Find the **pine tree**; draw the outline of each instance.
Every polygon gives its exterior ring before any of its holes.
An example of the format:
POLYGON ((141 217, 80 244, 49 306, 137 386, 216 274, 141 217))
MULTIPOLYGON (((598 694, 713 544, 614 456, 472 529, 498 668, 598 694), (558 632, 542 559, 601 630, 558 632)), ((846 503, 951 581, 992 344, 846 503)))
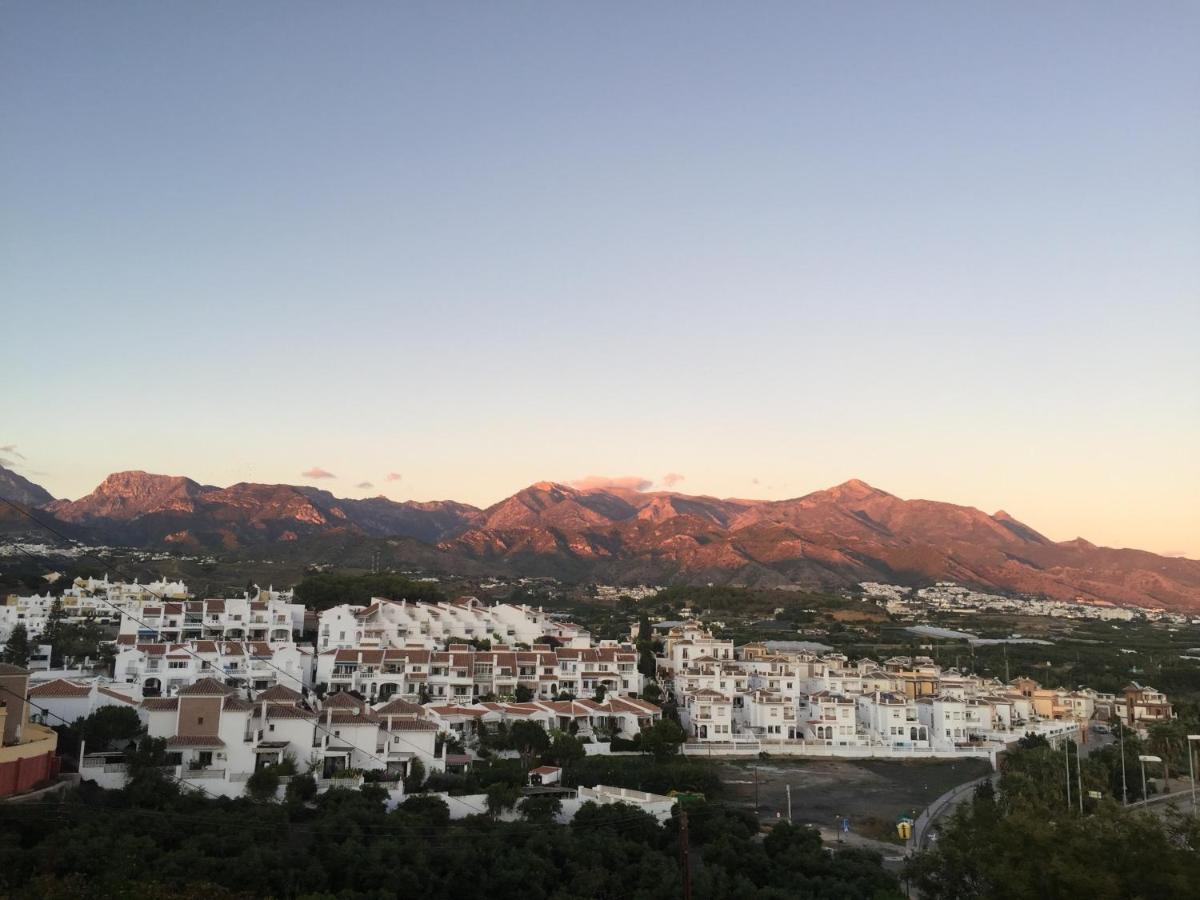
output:
POLYGON ((23 623, 18 623, 11 632, 0 658, 3 662, 22 667, 27 666, 31 651, 31 646, 26 627, 23 623))
POLYGON ((68 624, 64 607, 60 598, 55 598, 48 613, 45 627, 38 638, 37 643, 52 645, 52 667, 61 664, 65 634, 68 624))

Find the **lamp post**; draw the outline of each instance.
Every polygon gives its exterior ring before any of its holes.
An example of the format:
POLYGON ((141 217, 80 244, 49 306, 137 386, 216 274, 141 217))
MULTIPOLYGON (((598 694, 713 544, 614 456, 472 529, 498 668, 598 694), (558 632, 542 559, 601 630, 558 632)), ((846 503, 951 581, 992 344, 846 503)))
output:
POLYGON ((1125 758, 1123 740, 1123 735, 1124 727, 1118 718, 1117 723, 1120 746, 1122 785, 1122 789, 1123 805, 1128 806, 1125 758))
POLYGON ((1070 763, 1069 742, 1064 738, 1063 744, 1064 752, 1064 758, 1066 778, 1066 804, 1068 811, 1071 809, 1071 780, 1070 763))
POLYGON ((1187 745, 1189 761, 1189 770, 1191 781, 1191 789, 1193 808, 1193 816, 1197 815, 1196 800, 1196 786, 1194 762, 1192 746, 1192 741, 1200 741, 1200 734, 1194 735, 1187 735, 1187 745))
POLYGON ((1139 755, 1138 757, 1141 767, 1143 794, 1142 802, 1144 805, 1148 798, 1145 771, 1145 762, 1153 762, 1162 763, 1161 757, 1153 755, 1139 755))

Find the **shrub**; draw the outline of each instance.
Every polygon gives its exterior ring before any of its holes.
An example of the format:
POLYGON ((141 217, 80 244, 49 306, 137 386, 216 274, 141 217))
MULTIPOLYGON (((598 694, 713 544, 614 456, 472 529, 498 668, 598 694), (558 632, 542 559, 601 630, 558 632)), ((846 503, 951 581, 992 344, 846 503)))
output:
POLYGON ((293 777, 285 788, 285 798, 290 803, 305 803, 313 799, 317 793, 317 784, 315 778, 310 774, 301 774, 293 777))
POLYGON ((251 798, 260 801, 274 800, 280 785, 280 777, 269 765, 253 772, 246 782, 246 791, 251 798))

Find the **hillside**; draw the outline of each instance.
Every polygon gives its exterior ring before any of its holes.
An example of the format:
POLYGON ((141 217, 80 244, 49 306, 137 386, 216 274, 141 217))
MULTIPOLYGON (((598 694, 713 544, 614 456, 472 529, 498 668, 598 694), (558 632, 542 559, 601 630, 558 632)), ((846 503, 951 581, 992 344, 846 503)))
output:
POLYGON ((313 538, 408 538, 427 549, 417 555, 480 571, 488 569, 581 580, 740 584, 762 587, 793 584, 815 587, 846 586, 865 579, 917 584, 946 579, 995 590, 1177 609, 1200 609, 1200 562, 1132 550, 1097 547, 1085 541, 1054 542, 1002 510, 990 515, 975 508, 921 499, 905 500, 858 480, 789 500, 757 501, 616 488, 585 489, 541 481, 483 510, 457 502, 397 502, 381 497, 352 501, 312 487, 242 483, 223 488, 203 485, 186 477, 123 471, 110 476, 90 494, 75 501, 53 500, 41 504, 41 514, 107 543, 230 551, 261 547, 263 555, 278 555, 313 538))

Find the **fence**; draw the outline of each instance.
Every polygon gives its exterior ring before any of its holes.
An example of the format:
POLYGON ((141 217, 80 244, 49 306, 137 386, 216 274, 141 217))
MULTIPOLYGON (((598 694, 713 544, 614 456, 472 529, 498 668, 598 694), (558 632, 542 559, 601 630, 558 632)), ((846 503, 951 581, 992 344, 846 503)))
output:
POLYGON ((815 757, 861 759, 877 758, 886 759, 939 759, 986 758, 995 767, 998 747, 955 747, 939 749, 908 747, 862 745, 856 746, 841 746, 788 741, 776 742, 755 740, 755 741, 688 743, 681 748, 684 754, 690 756, 724 756, 737 757, 756 756, 761 752, 788 757, 815 757))

